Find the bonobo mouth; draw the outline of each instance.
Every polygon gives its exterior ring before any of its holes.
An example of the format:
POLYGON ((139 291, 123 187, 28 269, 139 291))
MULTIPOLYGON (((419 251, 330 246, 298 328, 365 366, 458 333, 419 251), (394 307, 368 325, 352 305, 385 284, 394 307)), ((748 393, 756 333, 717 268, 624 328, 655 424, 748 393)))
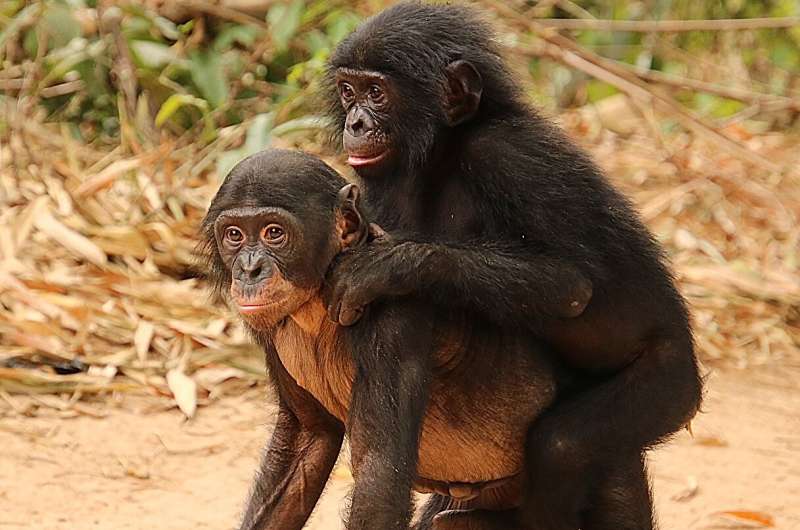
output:
POLYGON ((376 164, 385 158, 390 150, 386 149, 377 153, 348 153, 347 163, 354 167, 362 167, 376 164))
POLYGON ((353 137, 345 132, 343 139, 343 147, 348 156, 347 163, 354 168, 361 168, 378 164, 382 162, 388 157, 391 152, 390 145, 384 141, 379 141, 375 138, 359 137, 353 137))
POLYGON ((278 304, 278 302, 272 302, 270 303, 252 303, 238 304, 238 310, 240 314, 247 315, 257 314, 278 304))
POLYGON ((257 315, 264 312, 274 312, 276 307, 287 302, 286 297, 281 297, 277 301, 274 296, 264 296, 265 293, 259 293, 249 296, 237 291, 232 293, 233 302, 235 302, 238 313, 243 316, 250 316, 257 315))

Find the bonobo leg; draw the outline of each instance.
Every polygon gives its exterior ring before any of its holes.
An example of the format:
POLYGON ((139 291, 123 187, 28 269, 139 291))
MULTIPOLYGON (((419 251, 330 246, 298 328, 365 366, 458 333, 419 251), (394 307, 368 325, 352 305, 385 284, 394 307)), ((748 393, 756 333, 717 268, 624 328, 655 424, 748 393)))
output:
POLYGON ((521 525, 518 521, 517 510, 505 510, 499 511, 467 508, 469 503, 461 503, 449 497, 438 495, 432 495, 421 512, 419 519, 415 525, 413 530, 535 530, 530 527, 521 525))
POLYGON ((624 460, 618 460, 615 467, 609 470, 598 482, 594 490, 590 495, 590 505, 583 518, 582 530, 651 530, 655 527, 652 511, 652 497, 643 453, 624 460))
POLYGON ((538 530, 616 529, 625 530, 648 530, 652 527, 649 490, 641 460, 641 453, 683 427, 696 414, 701 398, 701 382, 688 338, 682 341, 657 340, 632 363, 620 372, 558 403, 531 427, 526 443, 526 496, 520 509, 522 520, 538 530), (642 468, 634 470, 632 461, 642 468))
POLYGON ((346 335, 354 358, 355 374, 347 428, 350 441, 353 470, 355 482, 347 528, 351 530, 407 530, 412 512, 411 486, 416 475, 420 431, 428 397, 432 366, 432 340, 433 318, 422 304, 397 301, 374 304, 358 324, 347 330, 346 335))
POLYGON ((413 525, 413 530, 431 530, 432 528, 434 517, 443 511, 447 510, 450 506, 452 500, 448 497, 442 495, 432 494, 428 499, 419 515, 417 522, 413 525))
POLYGON ((320 404, 291 378, 281 363, 272 343, 268 342, 264 345, 269 373, 275 384, 279 397, 279 408, 277 422, 251 491, 240 530, 301 530, 315 506, 338 456, 344 435, 344 426, 324 410, 320 404))
POLYGON ((517 522, 516 510, 502 511, 480 510, 448 510, 438 514, 433 520, 432 530, 534 530, 534 527, 524 526, 517 522))

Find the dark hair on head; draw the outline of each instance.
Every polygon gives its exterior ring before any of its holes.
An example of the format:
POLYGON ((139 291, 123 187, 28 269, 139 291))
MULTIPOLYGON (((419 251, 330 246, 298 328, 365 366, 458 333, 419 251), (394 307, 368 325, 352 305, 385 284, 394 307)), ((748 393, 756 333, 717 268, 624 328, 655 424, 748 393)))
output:
MULTIPOLYGON (((330 58, 325 80, 325 95, 333 122, 332 141, 340 143, 345 114, 340 102, 335 77, 337 69, 342 67, 381 72, 397 83, 401 99, 405 106, 402 110, 403 123, 388 124, 397 137, 410 141, 430 141, 439 127, 445 126, 442 98, 447 82, 444 73, 446 66, 457 60, 465 60, 471 63, 482 77, 484 88, 477 119, 482 120, 516 114, 526 109, 522 96, 498 50, 493 29, 472 9, 464 6, 415 2, 402 2, 367 20, 339 44, 330 58)), ((430 145, 406 145, 408 151, 415 152, 427 149, 430 145)))
POLYGON ((219 298, 223 291, 229 287, 230 278, 225 274, 225 266, 216 250, 215 223, 220 214, 227 210, 246 207, 279 207, 295 214, 301 214, 304 219, 315 224, 331 223, 333 210, 324 208, 325 205, 335 206, 339 190, 348 183, 339 173, 317 157, 300 151, 277 149, 267 149, 247 157, 237 164, 227 175, 212 201, 201 225, 202 236, 198 248, 198 253, 202 258, 201 268, 206 272, 205 276, 211 281, 214 294, 219 298))

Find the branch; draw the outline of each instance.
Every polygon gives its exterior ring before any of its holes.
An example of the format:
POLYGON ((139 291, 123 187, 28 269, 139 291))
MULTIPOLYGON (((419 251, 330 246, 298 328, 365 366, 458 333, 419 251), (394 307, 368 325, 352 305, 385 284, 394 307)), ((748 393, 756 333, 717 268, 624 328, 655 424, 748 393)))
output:
POLYGON ((136 113, 138 90, 138 82, 134 62, 125 37, 122 32, 121 26, 123 14, 121 10, 107 2, 99 2, 98 7, 98 15, 100 34, 106 33, 110 35, 112 40, 112 71, 115 77, 114 82, 124 98, 128 117, 134 117, 136 113))
POLYGON ((800 17, 770 17, 766 18, 730 19, 700 20, 610 20, 588 19, 538 19, 537 21, 546 27, 569 30, 582 30, 620 32, 674 32, 746 30, 788 28, 800 26, 800 17))
MULTIPOLYGON (((672 98, 666 95, 653 92, 646 84, 634 74, 611 60, 598 55, 582 47, 570 39, 526 17, 499 0, 493 0, 492 4, 497 10, 533 31, 537 36, 551 45, 545 53, 565 64, 606 82, 632 97, 656 106, 673 115, 686 127, 696 133, 707 137, 730 152, 750 162, 771 172, 779 172, 783 169, 778 165, 717 130, 700 117, 687 110, 672 98)), ((542 52, 537 49, 532 50, 519 47, 524 52, 530 55, 542 52)))
POLYGON ((206 0, 179 0, 174 3, 179 7, 194 11, 202 12, 223 19, 245 25, 251 25, 264 30, 269 29, 268 24, 260 19, 238 10, 223 5, 215 4, 206 0))
POLYGON ((654 70, 642 70, 628 64, 618 62, 619 65, 635 74, 639 78, 653 83, 698 91, 748 103, 757 104, 778 104, 783 108, 788 108, 800 110, 800 100, 786 96, 767 94, 739 88, 728 87, 713 83, 669 74, 654 70))

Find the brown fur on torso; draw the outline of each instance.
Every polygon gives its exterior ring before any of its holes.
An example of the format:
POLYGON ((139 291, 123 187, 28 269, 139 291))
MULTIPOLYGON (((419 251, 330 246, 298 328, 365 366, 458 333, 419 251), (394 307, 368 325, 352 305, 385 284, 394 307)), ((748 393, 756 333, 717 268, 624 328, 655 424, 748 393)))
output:
MULTIPOLYGON (((479 483, 509 477, 521 471, 523 464, 523 446, 527 427, 554 400, 555 386, 552 371, 544 358, 531 351, 528 355, 514 353, 518 349, 532 350, 531 345, 522 339, 497 332, 477 333, 453 318, 445 318, 437 330, 439 345, 434 353, 436 369, 420 441, 418 475, 427 479, 448 483, 479 483), (496 349, 514 350, 505 355, 496 349)), ((342 421, 346 421, 354 372, 352 357, 337 336, 337 326, 328 320, 320 300, 314 298, 276 331, 274 340, 281 361, 290 375, 331 413, 342 421)))

